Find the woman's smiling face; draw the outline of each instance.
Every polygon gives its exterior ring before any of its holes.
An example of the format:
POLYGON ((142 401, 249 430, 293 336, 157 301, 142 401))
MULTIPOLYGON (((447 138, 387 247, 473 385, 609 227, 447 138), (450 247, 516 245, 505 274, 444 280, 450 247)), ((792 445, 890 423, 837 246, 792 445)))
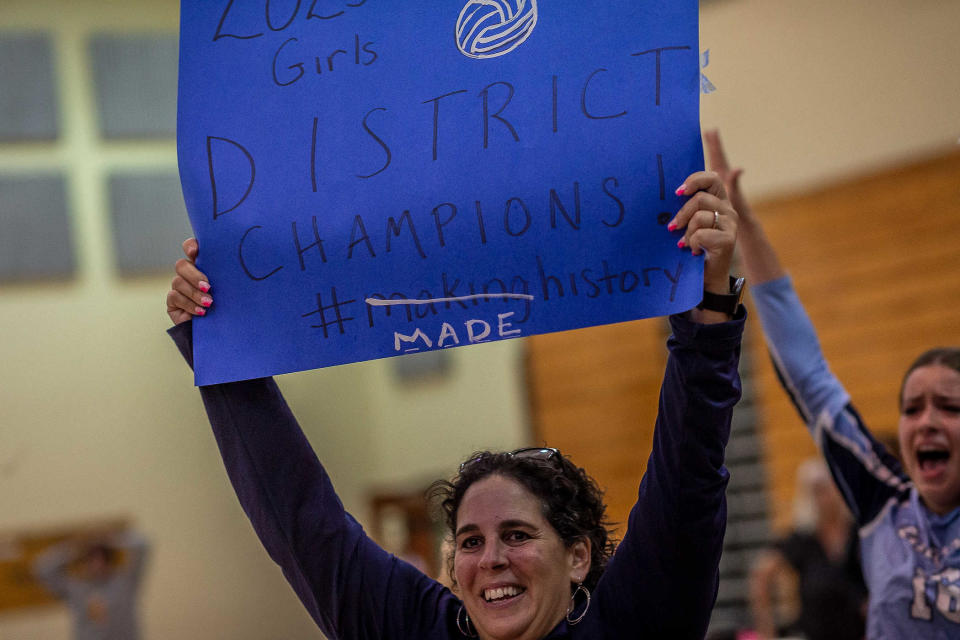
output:
POLYGON ((953 369, 939 364, 918 367, 912 371, 904 383, 899 430, 900 443, 905 467, 928 508, 939 514, 945 514, 960 505, 960 373, 953 369))
POLYGON ((578 541, 568 548, 544 515, 541 501, 516 480, 500 475, 492 475, 478 481, 468 488, 458 509, 454 564, 457 591, 482 640, 540 640, 567 614, 572 582, 581 582, 590 569, 590 550, 587 541, 578 541))

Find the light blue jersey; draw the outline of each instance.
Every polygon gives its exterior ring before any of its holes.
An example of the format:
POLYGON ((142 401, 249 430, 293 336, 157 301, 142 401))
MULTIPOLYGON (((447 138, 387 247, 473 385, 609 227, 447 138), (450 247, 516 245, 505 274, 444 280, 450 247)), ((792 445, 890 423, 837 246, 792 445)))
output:
POLYGON ((813 327, 788 277, 753 286, 753 297, 780 380, 823 453, 837 485, 859 524, 863 570, 870 596, 867 626, 868 639, 960 639, 960 508, 942 517, 926 509, 913 485, 896 460, 873 438, 850 402, 849 395, 828 368, 813 327))

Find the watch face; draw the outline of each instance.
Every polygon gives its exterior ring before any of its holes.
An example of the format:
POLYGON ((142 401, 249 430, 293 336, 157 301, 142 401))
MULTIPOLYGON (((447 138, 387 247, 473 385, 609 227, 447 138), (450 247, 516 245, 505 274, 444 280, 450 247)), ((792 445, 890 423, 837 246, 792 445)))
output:
POLYGON ((731 275, 731 294, 736 295, 738 304, 742 297, 745 285, 745 278, 741 277, 734 279, 731 275))

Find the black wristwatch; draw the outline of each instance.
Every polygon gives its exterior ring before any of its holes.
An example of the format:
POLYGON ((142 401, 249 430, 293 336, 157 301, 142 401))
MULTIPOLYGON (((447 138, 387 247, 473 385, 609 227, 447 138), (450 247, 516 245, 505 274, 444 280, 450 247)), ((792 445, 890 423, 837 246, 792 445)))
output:
POLYGON ((742 298, 745 282, 745 278, 741 277, 737 278, 730 275, 730 293, 726 294, 718 294, 706 291, 704 292, 702 301, 697 306, 698 309, 715 311, 725 313, 730 316, 734 316, 738 308, 742 298))

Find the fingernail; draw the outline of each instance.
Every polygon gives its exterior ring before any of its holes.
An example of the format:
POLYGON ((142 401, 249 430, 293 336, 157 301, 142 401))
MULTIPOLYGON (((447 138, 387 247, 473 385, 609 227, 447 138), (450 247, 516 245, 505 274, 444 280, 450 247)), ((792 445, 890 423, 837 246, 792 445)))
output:
POLYGON ((682 185, 676 189, 675 194, 679 196, 683 196, 685 193, 686 187, 684 183, 683 185, 682 185))
POLYGON ((676 222, 671 222, 667 227, 669 231, 673 231, 677 229, 677 225, 678 226, 676 222))
POLYGON ((678 247, 682 249, 683 248, 686 246, 685 240, 681 238, 678 242, 677 245, 678 247))
POLYGON ((202 296, 201 299, 201 304, 205 307, 207 307, 211 306, 212 302, 212 298, 211 298, 207 296, 202 296))
POLYGON ((198 284, 200 290, 205 293, 209 291, 211 287, 210 284, 204 281, 200 281, 198 284))
POLYGON ((198 315, 203 316, 206 314, 206 310, 203 308, 199 306, 195 308, 195 313, 198 315))

